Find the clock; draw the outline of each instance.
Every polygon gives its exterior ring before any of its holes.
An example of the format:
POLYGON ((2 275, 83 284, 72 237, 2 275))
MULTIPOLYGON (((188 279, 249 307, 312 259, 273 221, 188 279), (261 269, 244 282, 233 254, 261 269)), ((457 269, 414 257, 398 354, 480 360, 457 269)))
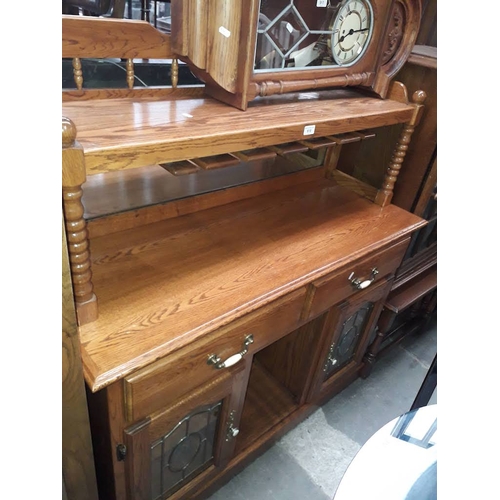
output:
POLYGON ((338 65, 348 65, 353 64, 362 57, 366 49, 369 45, 371 38, 373 23, 373 11, 369 0, 345 0, 336 15, 332 27, 332 33, 330 44, 333 58, 338 65))
POLYGON ((205 83, 205 91, 213 97, 243 110, 257 97, 313 89, 353 86, 365 89, 382 98, 386 96, 391 79, 406 61, 414 45, 420 24, 421 0, 247 0, 243 1, 211 0, 171 0, 171 41, 173 51, 180 60, 188 64, 192 72, 205 83))

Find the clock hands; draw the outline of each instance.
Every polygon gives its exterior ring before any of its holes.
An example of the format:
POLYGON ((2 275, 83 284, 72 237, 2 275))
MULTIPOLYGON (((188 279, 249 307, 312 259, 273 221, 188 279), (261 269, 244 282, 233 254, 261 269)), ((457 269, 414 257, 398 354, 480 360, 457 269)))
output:
POLYGON ((365 28, 357 30, 353 30, 352 27, 346 34, 339 38, 338 42, 336 43, 341 43, 349 36, 355 33, 366 31, 370 28, 365 28))

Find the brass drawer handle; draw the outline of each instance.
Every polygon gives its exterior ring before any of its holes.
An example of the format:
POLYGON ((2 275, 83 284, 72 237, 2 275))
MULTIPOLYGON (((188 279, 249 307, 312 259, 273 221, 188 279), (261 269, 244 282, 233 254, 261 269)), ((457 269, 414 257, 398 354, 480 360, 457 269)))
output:
POLYGON ((231 356, 223 362, 217 354, 212 354, 208 357, 207 364, 214 365, 216 369, 221 369, 231 367, 237 363, 247 354, 248 350, 248 346, 254 342, 253 336, 254 335, 250 334, 245 337, 243 344, 243 350, 231 356))
POLYGON ((379 273, 380 272, 376 269, 378 268, 373 268, 371 272, 371 275, 369 279, 362 281, 358 278, 353 278, 354 272, 352 272, 348 279, 352 282, 351 283, 356 289, 361 290, 365 289, 369 286, 374 282, 375 278, 379 273))

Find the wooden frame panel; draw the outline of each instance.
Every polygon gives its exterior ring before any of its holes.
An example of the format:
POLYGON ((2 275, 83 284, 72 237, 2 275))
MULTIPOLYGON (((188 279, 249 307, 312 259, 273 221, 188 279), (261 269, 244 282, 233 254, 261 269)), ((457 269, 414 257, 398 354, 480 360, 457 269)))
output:
POLYGON ((145 21, 63 15, 62 20, 62 58, 142 58, 167 59, 174 57, 171 47, 170 36, 162 33, 157 30, 150 24, 145 21))

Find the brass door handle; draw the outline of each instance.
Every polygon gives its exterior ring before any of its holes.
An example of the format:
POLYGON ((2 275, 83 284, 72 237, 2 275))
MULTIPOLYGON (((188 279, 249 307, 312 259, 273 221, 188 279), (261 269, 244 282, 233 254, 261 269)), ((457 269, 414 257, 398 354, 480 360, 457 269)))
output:
POLYGON ((237 363, 247 354, 248 350, 248 346, 254 342, 253 336, 254 335, 250 334, 245 337, 243 344, 243 349, 239 352, 231 356, 224 361, 223 362, 218 355, 214 354, 209 355, 207 362, 210 365, 214 365, 216 369, 221 369, 231 367, 237 363))
POLYGON ((348 279, 349 279, 351 283, 354 287, 355 288, 359 290, 363 290, 369 286, 374 282, 375 278, 379 273, 380 272, 376 269, 378 268, 373 268, 371 272, 370 278, 366 279, 367 280, 362 281, 358 278, 353 278, 354 272, 352 272, 348 279))

